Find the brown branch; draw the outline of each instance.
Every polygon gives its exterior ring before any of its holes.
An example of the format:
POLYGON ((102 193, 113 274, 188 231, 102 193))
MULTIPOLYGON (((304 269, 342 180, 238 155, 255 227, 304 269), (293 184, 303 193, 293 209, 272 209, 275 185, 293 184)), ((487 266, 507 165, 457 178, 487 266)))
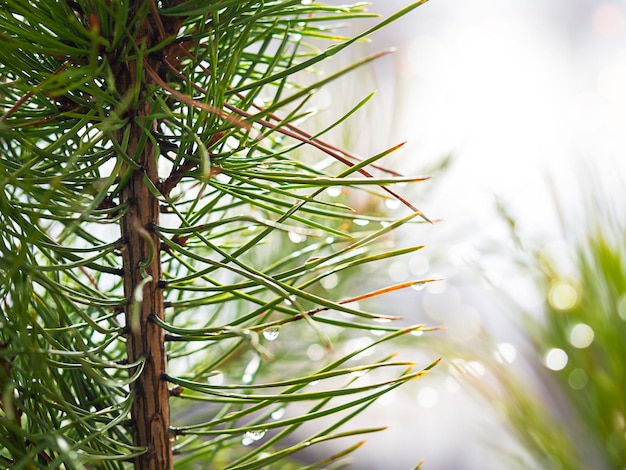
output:
MULTIPOLYGON (((126 62, 121 59, 112 64, 117 82, 116 87, 122 95, 133 93, 139 88, 138 103, 135 108, 128 111, 132 116, 125 128, 120 129, 117 136, 118 142, 126 142, 124 150, 140 167, 135 170, 128 167, 123 171, 132 171, 120 195, 120 203, 128 207, 120 219, 121 234, 125 244, 122 248, 124 290, 127 301, 125 309, 127 357, 129 362, 142 362, 142 372, 131 386, 134 397, 131 411, 133 444, 145 448, 146 452, 134 459, 135 468, 139 470, 169 470, 174 467, 170 437, 170 416, 168 384, 165 380, 167 361, 163 329, 150 319, 152 314, 164 319, 164 299, 163 290, 159 283, 161 276, 161 264, 158 234, 151 228, 159 222, 160 207, 158 199, 152 194, 146 179, 153 185, 158 184, 158 149, 152 139, 145 139, 146 128, 151 132, 156 132, 157 122, 152 116, 148 85, 154 83, 150 78, 137 74, 139 68, 134 60, 126 62)), ((160 35, 153 25, 161 23, 152 11, 143 18, 141 23, 128 26, 138 29, 136 36, 139 46, 154 46, 160 35)), ((144 60, 146 65, 154 67, 158 65, 156 58, 149 57, 144 60)))

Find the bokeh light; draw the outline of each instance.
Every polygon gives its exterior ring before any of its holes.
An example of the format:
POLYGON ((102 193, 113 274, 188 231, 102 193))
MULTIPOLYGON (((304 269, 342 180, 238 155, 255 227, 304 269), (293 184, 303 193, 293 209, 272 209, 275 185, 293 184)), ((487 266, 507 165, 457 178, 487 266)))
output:
POLYGON ((564 311, 573 309, 579 303, 579 291, 571 283, 559 281, 551 285, 548 295, 548 301, 553 308, 564 311))
POLYGON ((593 341, 594 337, 594 331, 589 325, 582 323, 578 323, 571 328, 569 338, 570 343, 575 347, 580 349, 589 347, 593 341))
POLYGON ((558 371, 564 369, 568 362, 568 357, 567 353, 563 350, 559 348, 551 348, 546 354, 544 360, 546 367, 554 371, 558 371))

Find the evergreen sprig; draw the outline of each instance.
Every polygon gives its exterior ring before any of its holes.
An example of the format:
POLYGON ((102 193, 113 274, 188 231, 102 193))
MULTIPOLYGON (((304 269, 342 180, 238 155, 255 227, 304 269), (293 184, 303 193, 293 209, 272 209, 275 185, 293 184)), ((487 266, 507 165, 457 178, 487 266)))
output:
MULTIPOLYGON (((360 5, 336 7, 300 0, 199 2, 174 0, 93 0, 25 2, 0 1, 0 323, 0 464, 12 468, 126 468, 132 460, 137 468, 264 468, 318 442, 380 430, 376 428, 339 431, 339 427, 387 392, 427 372, 435 362, 416 371, 413 363, 395 360, 386 353, 371 362, 363 361, 377 346, 426 327, 397 328, 382 322, 396 319, 392 312, 368 312, 356 303, 429 279, 345 295, 322 286, 328 276, 355 274, 361 265, 411 253, 422 246, 387 250, 379 242, 406 223, 429 219, 393 189, 393 184, 422 181, 384 168, 380 161, 398 147, 362 159, 323 140, 324 134, 364 106, 371 94, 322 132, 309 133, 297 125, 310 114, 305 105, 320 87, 379 57, 379 53, 306 86, 299 75, 314 70, 321 62, 426 2, 415 2, 360 35, 344 38, 332 31, 339 21, 373 16, 360 5), (407 215, 397 220, 375 213, 358 213, 353 207, 355 198, 398 198, 408 208, 407 215), (362 334, 374 330, 384 335, 343 357, 332 350, 333 341, 350 331, 362 334), (324 344, 328 360, 321 366, 309 360, 304 344, 324 344), (314 435, 295 434, 305 422, 330 417, 314 435), (294 402, 305 403, 308 408, 275 418, 294 402), (336 199, 327 192, 339 187, 345 195, 336 199), (319 164, 320 155, 335 162, 319 164), (359 380, 366 372, 372 381, 359 380)), ((341 459, 360 445, 323 459, 321 466, 341 459)))

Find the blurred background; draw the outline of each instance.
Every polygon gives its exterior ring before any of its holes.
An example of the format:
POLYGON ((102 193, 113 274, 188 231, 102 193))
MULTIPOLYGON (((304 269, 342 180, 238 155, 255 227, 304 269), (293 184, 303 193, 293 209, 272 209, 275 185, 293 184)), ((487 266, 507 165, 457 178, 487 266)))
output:
MULTIPOLYGON (((591 0, 473 0, 432 0, 353 50, 352 56, 335 58, 337 66, 394 45, 397 51, 324 91, 316 99, 323 112, 347 110, 375 88, 378 94, 352 122, 350 133, 337 135, 343 145, 367 157, 405 140, 407 145, 387 159, 388 165, 406 174, 428 174, 433 178, 404 193, 437 224, 415 226, 397 241, 401 246, 425 243, 429 246, 407 261, 393 263, 376 275, 398 283, 416 277, 444 279, 419 291, 408 292, 391 300, 394 308, 412 324, 446 325, 446 331, 417 339, 402 352, 423 366, 436 357, 444 358, 431 374, 380 402, 360 418, 363 425, 389 423, 392 428, 368 439, 369 444, 354 455, 354 469, 410 469, 425 457, 424 469, 583 468, 624 468, 626 443, 624 407, 626 360, 615 359, 625 355, 626 289, 624 262, 624 178, 626 170, 626 2, 591 0)), ((373 0, 370 10, 388 16, 409 3, 401 0, 373 0)), ((359 32, 376 21, 359 21, 350 26, 359 32)))

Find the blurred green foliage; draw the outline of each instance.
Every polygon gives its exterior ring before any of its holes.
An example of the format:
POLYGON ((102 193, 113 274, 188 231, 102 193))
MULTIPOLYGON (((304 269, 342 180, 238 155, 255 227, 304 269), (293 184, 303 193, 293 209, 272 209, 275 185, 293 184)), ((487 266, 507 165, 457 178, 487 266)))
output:
MULTIPOLYGON (((512 433, 524 451, 517 456, 520 468, 571 469, 623 469, 626 464, 626 220, 623 209, 601 186, 581 184, 580 196, 584 199, 575 212, 557 201, 557 209, 562 231, 560 236, 550 240, 534 238, 524 239, 518 237, 514 217, 504 214, 519 249, 515 256, 519 272, 533 281, 537 292, 545 298, 540 312, 522 312, 520 317, 513 319, 529 342, 522 347, 523 357, 514 364, 490 362, 495 385, 477 384, 478 389, 505 415, 504 424, 512 433)), ((523 308, 513 303, 512 312, 519 312, 523 308)), ((486 344, 492 344, 495 338, 486 338, 486 344)))

